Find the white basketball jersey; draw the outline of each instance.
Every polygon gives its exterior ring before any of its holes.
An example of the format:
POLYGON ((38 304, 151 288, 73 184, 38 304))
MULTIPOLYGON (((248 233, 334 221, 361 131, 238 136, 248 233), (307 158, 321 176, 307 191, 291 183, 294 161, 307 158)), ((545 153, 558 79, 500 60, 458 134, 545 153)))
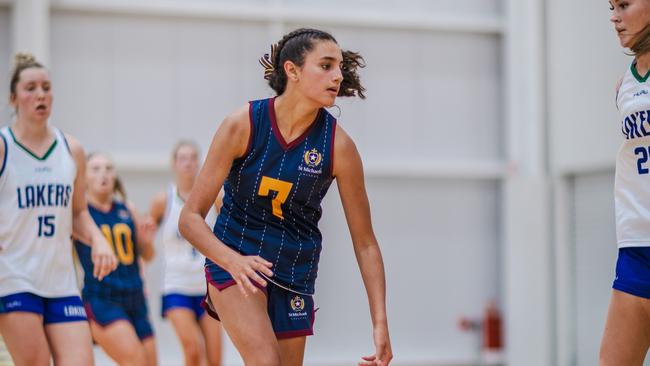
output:
POLYGON ((622 80, 617 97, 617 104, 621 117, 621 130, 625 139, 618 152, 616 163, 615 192, 616 226, 618 247, 627 247, 650 246, 650 93, 650 83, 638 75, 633 65, 625 74, 622 80))
POLYGON ((72 229, 72 201, 74 184, 77 168, 64 137, 60 131, 54 128, 56 139, 46 154, 39 158, 18 142, 9 127, 0 130, 0 144, 6 144, 4 164, 0 172, 0 297, 20 292, 30 292, 43 297, 60 297, 78 295, 78 291, 73 261, 71 237, 72 229))
MULTIPOLYGON (((206 285, 204 268, 205 257, 182 237, 178 229, 178 222, 181 210, 184 204, 178 193, 176 185, 170 185, 167 196, 167 206, 165 215, 161 224, 161 240, 163 245, 165 262, 163 289, 163 294, 176 293, 187 295, 203 295, 206 291, 206 285)), ((213 206, 206 217, 207 224, 212 228, 216 219, 216 213, 213 206)))

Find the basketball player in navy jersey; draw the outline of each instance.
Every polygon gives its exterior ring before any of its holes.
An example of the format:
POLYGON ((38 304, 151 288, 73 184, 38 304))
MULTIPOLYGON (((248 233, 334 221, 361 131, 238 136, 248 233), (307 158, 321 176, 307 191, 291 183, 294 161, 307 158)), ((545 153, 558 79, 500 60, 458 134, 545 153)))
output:
POLYGON ((247 365, 302 365, 307 335, 313 334, 314 309, 313 296, 321 244, 321 234, 317 225, 321 215, 321 201, 335 177, 352 237, 355 253, 368 295, 376 349, 374 355, 362 357, 361 365, 388 365, 392 358, 385 304, 385 278, 381 253, 372 228, 360 156, 352 140, 323 107, 333 106, 337 96, 365 96, 356 68, 364 66, 360 54, 341 50, 335 39, 328 33, 313 29, 298 29, 284 36, 261 61, 265 69, 265 76, 277 97, 255 101, 227 116, 216 132, 203 167, 181 214, 179 228, 186 239, 206 256, 206 276, 209 283, 205 305, 212 315, 220 318, 225 329, 247 365), (225 193, 222 208, 212 232, 203 219, 223 185, 225 193))
MULTIPOLYGON (((198 146, 193 142, 185 140, 177 143, 172 152, 172 166, 174 181, 167 190, 159 193, 152 201, 150 212, 151 219, 159 228, 164 260, 162 316, 170 320, 182 347, 186 366, 196 365, 219 366, 221 362, 221 323, 208 315, 200 305, 206 294, 206 287, 204 266, 205 257, 200 253, 181 236, 178 230, 178 220, 182 208, 196 179, 200 164, 200 155, 198 146)), ((221 205, 219 198, 205 219, 212 226, 216 218, 217 210, 221 205)))
POLYGON ((52 106, 52 84, 46 69, 29 54, 17 54, 10 84, 10 103, 15 111, 15 120, 10 126, 0 129, 0 330, 15 365, 49 365, 52 358, 55 365, 93 365, 91 336, 85 312, 78 291, 72 253, 71 235, 81 238, 88 244, 94 266, 91 276, 100 281, 116 267, 116 259, 108 244, 88 213, 84 192, 85 180, 85 158, 83 149, 77 140, 48 124, 52 106))
POLYGON ((156 364, 155 342, 144 295, 140 264, 141 259, 148 261, 154 257, 153 239, 154 235, 154 226, 145 225, 132 204, 126 201, 126 196, 111 159, 107 155, 95 153, 88 156, 86 176, 88 208, 91 215, 113 249, 118 260, 118 268, 100 282, 92 277, 93 265, 88 247, 79 241, 75 241, 75 248, 85 273, 82 297, 90 322, 93 337, 106 353, 121 366, 130 365, 146 366, 156 364), (115 195, 116 191, 122 196, 120 200, 115 195))
POLYGON ((611 299, 600 351, 600 365, 642 365, 650 346, 650 167, 648 160, 650 154, 650 84, 648 80, 650 73, 650 0, 610 0, 611 19, 622 47, 629 48, 634 55, 634 60, 622 78, 617 89, 616 104, 620 114, 621 130, 624 139, 616 157, 615 194, 616 230, 619 251, 611 299))

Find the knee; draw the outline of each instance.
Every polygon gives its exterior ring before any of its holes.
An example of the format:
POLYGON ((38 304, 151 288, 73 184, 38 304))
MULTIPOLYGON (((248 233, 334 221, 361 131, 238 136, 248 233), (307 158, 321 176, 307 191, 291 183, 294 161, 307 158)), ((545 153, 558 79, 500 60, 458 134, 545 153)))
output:
POLYGON ((184 355, 186 359, 186 364, 196 365, 200 364, 202 354, 202 350, 197 341, 183 341, 182 344, 184 355))
POLYGON ((217 358, 217 356, 208 355, 208 366, 221 366, 221 359, 220 354, 217 358))
POLYGON ((146 353, 144 347, 139 347, 133 346, 123 354, 122 360, 117 360, 119 365, 132 366, 147 366, 147 358, 146 353))
POLYGON ((221 345, 217 343, 216 347, 215 345, 210 346, 209 344, 207 347, 207 356, 208 366, 221 366, 221 361, 222 357, 221 352, 221 345))
POLYGON ((260 352, 252 358, 245 360, 245 366, 281 366, 281 360, 279 352, 272 352, 268 353, 264 352, 260 352))
MULTIPOLYGON (((57 356, 53 357, 54 364, 58 365, 83 366, 94 365, 94 359, 92 354, 78 354, 76 355, 69 355, 61 357, 57 356)), ((34 363, 34 365, 38 364, 39 365, 49 365, 49 358, 43 363, 34 363)), ((28 365, 32 365, 32 363, 28 363, 28 365)))
MULTIPOLYGON (((21 364, 28 365, 36 365, 43 366, 50 365, 50 361, 51 355, 47 349, 33 349, 27 354, 22 357, 18 356, 15 361, 17 365, 21 364)), ((55 362, 57 359, 55 356, 55 362)), ((13 355, 10 356, 14 357, 13 355)))
MULTIPOLYGON (((52 360, 55 365, 84 366, 94 365, 94 357, 92 347, 89 345, 88 347, 78 346, 71 349, 67 349, 57 352, 55 349, 52 355, 52 360)), ((47 360, 43 363, 27 363, 27 365, 42 365, 40 364, 48 365, 50 364, 49 355, 46 353, 47 360)), ((41 354, 40 350, 38 353, 41 354)))

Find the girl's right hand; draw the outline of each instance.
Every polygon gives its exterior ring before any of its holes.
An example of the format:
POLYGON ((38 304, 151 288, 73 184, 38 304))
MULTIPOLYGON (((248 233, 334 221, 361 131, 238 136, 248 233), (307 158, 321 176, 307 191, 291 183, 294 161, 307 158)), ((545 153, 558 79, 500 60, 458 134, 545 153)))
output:
POLYGON ((268 277, 273 277, 273 272, 271 271, 272 263, 259 256, 246 256, 236 253, 226 269, 234 279, 243 295, 248 297, 248 291, 255 293, 259 290, 252 281, 253 281, 265 288, 268 282, 258 273, 261 273, 268 277))
POLYGON ((380 324, 382 325, 375 326, 373 330, 373 336, 376 349, 375 354, 370 356, 362 356, 363 361, 358 363, 358 366, 388 366, 393 358, 392 349, 387 324, 380 324))
POLYGON ((92 238, 91 253, 91 259, 93 263, 93 276, 100 281, 117 268, 118 262, 116 257, 110 245, 102 234, 100 234, 92 238))

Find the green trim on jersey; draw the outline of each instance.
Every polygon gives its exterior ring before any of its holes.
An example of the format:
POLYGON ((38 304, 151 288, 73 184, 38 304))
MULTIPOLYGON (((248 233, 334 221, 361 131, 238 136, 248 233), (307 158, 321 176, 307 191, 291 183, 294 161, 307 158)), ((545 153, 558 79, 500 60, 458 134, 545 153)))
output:
POLYGON ((45 154, 41 157, 39 157, 30 150, 25 146, 20 143, 16 138, 11 129, 12 128, 8 128, 8 130, 13 140, 16 144, 18 146, 30 155, 36 159, 40 161, 43 161, 47 159, 57 145, 58 141, 58 138, 56 138, 45 154))
POLYGON ((631 65, 631 72, 638 82, 643 83, 647 81, 650 76, 650 71, 649 69, 645 76, 641 77, 636 68, 636 62, 633 62, 631 65))

